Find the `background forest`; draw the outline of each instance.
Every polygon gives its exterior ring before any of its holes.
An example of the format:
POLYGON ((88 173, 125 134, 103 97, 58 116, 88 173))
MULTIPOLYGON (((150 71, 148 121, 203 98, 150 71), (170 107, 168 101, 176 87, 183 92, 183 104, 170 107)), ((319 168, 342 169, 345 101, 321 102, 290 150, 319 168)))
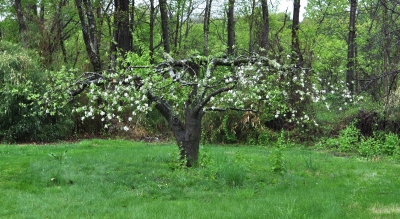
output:
MULTIPOLYGON (((264 84, 269 90, 263 89, 263 101, 258 110, 238 110, 226 108, 207 113, 203 120, 201 142, 265 144, 278 138, 283 129, 293 141, 314 142, 352 152, 355 144, 364 143, 369 148, 355 147, 361 154, 376 153, 388 139, 393 138, 398 145, 399 113, 400 108, 397 89, 400 57, 400 7, 396 1, 378 0, 308 0, 304 19, 300 21, 299 16, 302 0, 293 0, 293 11, 277 12, 278 1, 258 0, 167 0, 154 1, 102 0, 28 0, 0 0, 0 99, 0 140, 7 142, 35 141, 44 142, 96 134, 109 136, 122 135, 126 137, 145 140, 160 138, 168 139, 173 136, 159 111, 141 110, 132 118, 128 109, 121 110, 121 116, 126 120, 110 119, 106 125, 101 116, 93 116, 82 110, 72 110, 87 105, 91 102, 90 97, 82 95, 67 101, 46 102, 47 96, 68 94, 68 86, 75 82, 86 72, 96 73, 126 69, 129 62, 131 66, 156 66, 160 63, 165 63, 168 57, 178 60, 195 60, 191 57, 227 57, 234 60, 255 55, 275 62, 278 69, 273 71, 274 79, 258 77, 258 84, 264 84), (322 96, 309 96, 311 92, 322 96), (52 106, 43 108, 43 103, 52 106), (58 108, 54 112, 48 108, 58 108)), ((187 96, 186 90, 177 86, 174 91, 187 96)), ((225 78, 226 74, 220 69, 217 77, 225 78)), ((387 154, 394 154, 392 149, 388 149, 387 154)), ((81 84, 83 88, 91 84, 81 84)))

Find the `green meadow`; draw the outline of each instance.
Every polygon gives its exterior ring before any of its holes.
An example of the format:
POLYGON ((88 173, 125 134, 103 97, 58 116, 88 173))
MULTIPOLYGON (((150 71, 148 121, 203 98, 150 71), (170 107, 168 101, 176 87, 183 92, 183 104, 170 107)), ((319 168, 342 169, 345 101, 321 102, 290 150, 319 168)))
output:
POLYGON ((354 156, 340 156, 328 151, 321 151, 298 147, 285 147, 277 154, 274 148, 269 146, 207 145, 201 147, 199 166, 194 168, 185 168, 179 163, 177 147, 172 144, 162 143, 155 144, 118 140, 103 140, 95 139, 72 143, 65 143, 46 145, 0 145, 0 218, 185 218, 371 218, 400 218, 400 165, 394 161, 383 157, 371 160, 354 156))

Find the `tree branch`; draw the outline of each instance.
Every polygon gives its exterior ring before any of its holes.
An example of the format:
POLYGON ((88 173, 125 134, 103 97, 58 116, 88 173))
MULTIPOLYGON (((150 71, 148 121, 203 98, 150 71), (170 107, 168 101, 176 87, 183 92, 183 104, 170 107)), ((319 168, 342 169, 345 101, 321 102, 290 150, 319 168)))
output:
POLYGON ((256 113, 258 112, 258 110, 252 109, 234 108, 236 107, 219 108, 215 107, 210 107, 205 109, 207 111, 219 111, 219 112, 223 111, 232 110, 237 111, 248 112, 248 111, 256 113))
POLYGON ((400 70, 395 70, 397 71, 387 72, 381 75, 370 80, 370 82, 369 82, 364 86, 363 91, 367 90, 369 86, 382 78, 386 77, 390 75, 394 74, 398 75, 396 74, 400 73, 400 70))

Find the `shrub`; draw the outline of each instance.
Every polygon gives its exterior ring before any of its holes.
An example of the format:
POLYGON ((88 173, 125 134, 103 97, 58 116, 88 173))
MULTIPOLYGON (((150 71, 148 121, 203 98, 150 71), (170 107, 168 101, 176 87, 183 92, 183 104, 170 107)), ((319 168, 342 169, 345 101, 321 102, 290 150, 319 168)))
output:
POLYGON ((344 129, 339 132, 339 146, 338 150, 341 152, 349 152, 353 151, 357 149, 358 141, 359 143, 360 134, 359 130, 355 127, 354 122, 353 122, 344 129))
POLYGON ((379 154, 380 152, 381 145, 380 141, 372 137, 368 138, 363 137, 359 145, 358 151, 361 156, 368 157, 372 157, 379 154))
POLYGON ((40 66, 39 57, 35 53, 25 50, 19 46, 4 41, 0 41, 0 78, 0 84, 1 88, 0 93, 0 127, 0 141, 12 142, 21 141, 51 141, 70 135, 73 124, 69 116, 70 110, 66 108, 57 115, 45 115, 35 103, 35 98, 41 98, 40 94, 43 90, 47 78, 45 72, 40 66))
POLYGON ((385 135, 385 140, 381 150, 382 154, 387 155, 393 155, 395 152, 400 146, 400 141, 399 136, 393 133, 390 133, 385 135))
POLYGON ((286 145, 285 142, 284 131, 282 130, 280 135, 276 143, 276 146, 273 151, 271 156, 270 157, 270 161, 272 166, 271 169, 273 173, 285 174, 286 170, 285 157, 282 150, 284 149, 286 145))

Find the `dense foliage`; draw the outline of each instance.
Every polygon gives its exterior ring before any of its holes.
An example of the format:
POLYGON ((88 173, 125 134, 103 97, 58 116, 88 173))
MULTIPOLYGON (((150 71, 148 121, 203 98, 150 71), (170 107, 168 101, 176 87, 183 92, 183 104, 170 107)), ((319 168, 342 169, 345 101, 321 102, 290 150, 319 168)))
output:
POLYGON ((368 132, 359 131, 368 138, 373 131, 395 132, 398 121, 397 80, 399 60, 397 41, 400 37, 398 27, 399 6, 391 1, 365 0, 352 1, 353 5, 348 1, 331 1, 309 0, 303 20, 298 23, 298 9, 303 10, 303 2, 296 0, 293 12, 277 13, 270 1, 254 1, 189 1, 179 0, 140 2, 118 0, 110 1, 14 1, 0 1, 0 39, 3 46, 1 68, 3 80, 1 93, 3 99, 1 115, 2 139, 8 141, 57 139, 70 133, 72 112, 77 113, 76 127, 95 125, 97 131, 125 130, 139 138, 149 135, 155 135, 154 131, 167 130, 168 123, 160 119, 164 114, 149 111, 162 101, 168 103, 182 122, 186 116, 185 110, 194 96, 203 101, 200 108, 205 112, 201 140, 216 142, 262 144, 276 139, 282 128, 290 132, 293 139, 310 142, 321 136, 338 137, 342 143, 338 150, 351 151, 355 149, 353 145, 367 140, 362 137, 342 138, 346 126, 360 129, 361 124, 371 127, 368 132), (358 120, 354 126, 350 125, 354 118, 361 117, 361 111, 376 115, 373 120, 358 120), (356 6, 358 13, 354 16, 347 10, 356 6), (73 96, 83 92, 82 97, 71 102, 73 96), (49 132, 47 137, 40 135, 44 130, 49 132), (239 60, 247 60, 239 64, 234 62, 239 60), (245 110, 238 113, 228 110, 245 110), (194 64, 200 69, 193 69, 194 64))
POLYGON ((72 132, 71 129, 73 124, 70 117, 69 113, 65 114, 67 109, 62 109, 57 115, 53 114, 52 115, 41 112, 36 101, 40 94, 45 91, 44 83, 48 81, 46 72, 39 66, 38 57, 34 52, 28 51, 15 44, 4 42, 0 42, 0 76, 0 85, 2 88, 0 91, 0 99, 2 100, 0 104, 0 140, 9 142, 22 141, 52 141, 70 136, 72 132))

